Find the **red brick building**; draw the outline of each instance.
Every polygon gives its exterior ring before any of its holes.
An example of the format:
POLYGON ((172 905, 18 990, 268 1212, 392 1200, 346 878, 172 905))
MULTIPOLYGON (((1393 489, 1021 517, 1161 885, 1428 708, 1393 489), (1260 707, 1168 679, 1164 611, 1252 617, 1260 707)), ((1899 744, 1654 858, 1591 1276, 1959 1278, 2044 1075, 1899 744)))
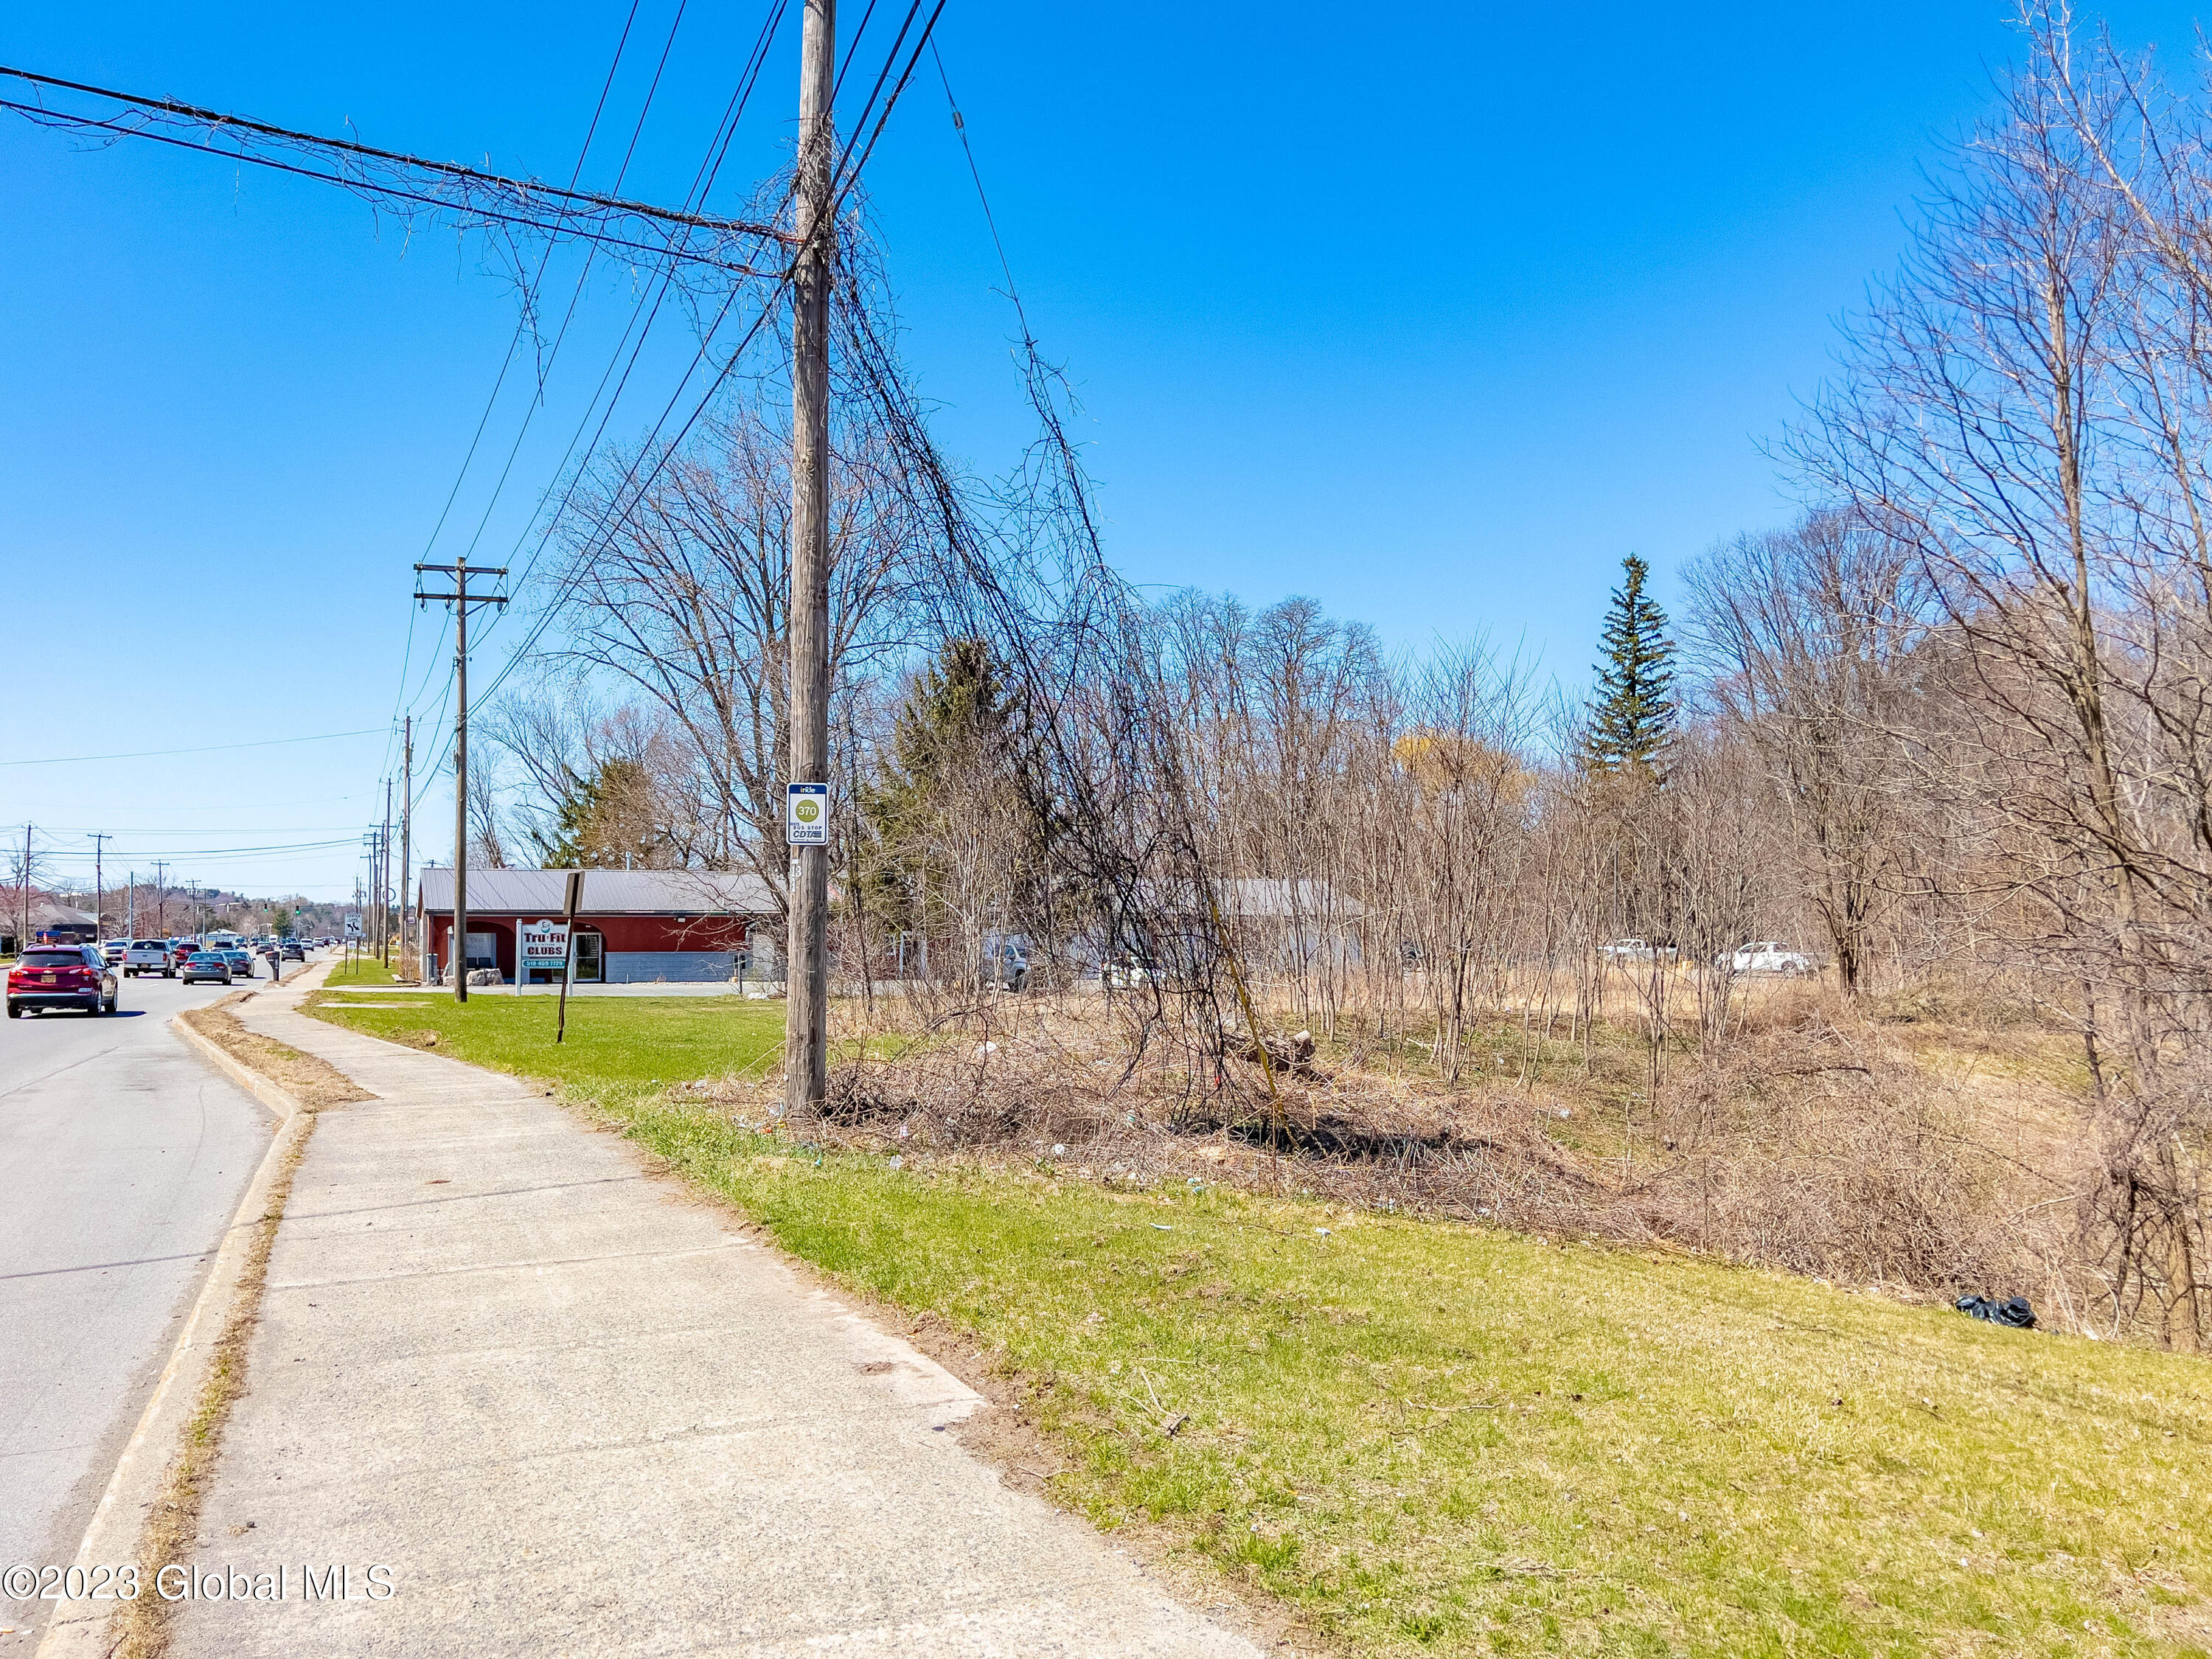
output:
MULTIPOLYGON (((720 871, 623 871, 586 870, 572 950, 578 983, 720 982, 735 977, 742 954, 749 977, 780 979, 781 913, 766 883, 754 874, 720 871)), ((551 964, 526 961, 526 934, 549 921, 557 929, 563 914, 567 870, 472 869, 468 873, 468 957, 470 968, 495 967, 504 982, 556 982, 560 975, 557 946, 551 964)), ((453 872, 435 866, 422 871, 416 900, 426 978, 437 980, 451 959, 453 872)))

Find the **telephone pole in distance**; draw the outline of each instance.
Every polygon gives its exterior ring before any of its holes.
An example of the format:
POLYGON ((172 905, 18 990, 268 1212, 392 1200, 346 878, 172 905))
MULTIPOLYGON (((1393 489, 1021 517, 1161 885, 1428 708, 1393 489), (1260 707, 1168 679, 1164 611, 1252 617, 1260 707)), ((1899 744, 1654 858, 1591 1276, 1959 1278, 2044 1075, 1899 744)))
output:
POLYGON ((412 796, 411 776, 412 743, 411 713, 404 717, 403 750, 403 776, 401 809, 401 845, 399 908, 399 951, 404 969, 408 961, 408 924, 410 912, 411 812, 412 796))
POLYGON ((505 605, 505 596, 471 594, 467 588, 470 577, 505 577, 506 568, 471 569, 463 553, 454 565, 416 564, 416 573, 449 574, 454 583, 453 592, 415 592, 418 603, 434 600, 453 605, 456 621, 456 705, 454 753, 456 833, 453 929, 448 955, 456 1003, 467 1002, 466 932, 467 813, 467 617, 471 605, 505 605))

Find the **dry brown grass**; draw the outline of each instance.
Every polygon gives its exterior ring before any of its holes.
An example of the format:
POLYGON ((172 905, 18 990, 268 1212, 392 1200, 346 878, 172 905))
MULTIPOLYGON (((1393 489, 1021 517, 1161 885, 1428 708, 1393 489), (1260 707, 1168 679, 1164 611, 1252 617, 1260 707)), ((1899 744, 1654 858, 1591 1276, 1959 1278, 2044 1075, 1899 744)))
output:
MULTIPOLYGON (((823 1121, 803 1128, 832 1144, 1052 1167, 1135 1185, 1193 1181, 1516 1227, 1527 1231, 1681 1249, 1923 1299, 1977 1291, 2027 1295, 2060 1328, 2090 1329, 2100 1287, 2075 1249, 2074 1193, 2081 1190, 2084 1117, 2064 1035, 2022 1023, 2008 1007, 1995 1027, 1959 1026, 1962 1000, 1931 997, 1924 1016, 1853 1010, 1816 986, 1762 992, 1728 1039, 1708 1050, 1670 1046, 1654 1106, 1637 1027, 1601 1028, 1589 1066, 1557 1062, 1454 1087, 1405 1061, 1403 1048, 1373 1060, 1348 1044, 1316 1054, 1284 1030, 1273 1041, 1274 1096, 1254 1052, 1200 1076, 1188 1052, 1094 1000, 999 999, 949 1013, 879 1003, 864 1057, 837 1066, 823 1121)), ((692 1088, 725 1100, 739 1116, 766 1123, 776 1106, 771 1081, 734 1078, 692 1088)))
POLYGON ((235 999, 226 999, 206 1007, 185 1012, 176 1018, 243 1065, 268 1078, 309 1110, 375 1098, 328 1062, 247 1030, 229 1009, 235 999))
MULTIPOLYGON (((283 1126, 277 1165, 261 1214, 253 1219, 244 1261, 221 1328, 210 1348, 208 1370, 138 1543, 143 1585, 165 1564, 190 1562, 197 1552, 198 1514, 231 1407, 246 1387, 248 1349, 258 1316, 270 1256, 297 1170, 319 1113, 327 1108, 375 1097, 326 1062, 247 1030, 228 1007, 228 1000, 177 1018, 241 1064, 278 1084, 301 1106, 283 1126)), ((173 1607, 149 1591, 118 1607, 110 1654, 119 1659, 160 1659, 168 1648, 173 1607)))

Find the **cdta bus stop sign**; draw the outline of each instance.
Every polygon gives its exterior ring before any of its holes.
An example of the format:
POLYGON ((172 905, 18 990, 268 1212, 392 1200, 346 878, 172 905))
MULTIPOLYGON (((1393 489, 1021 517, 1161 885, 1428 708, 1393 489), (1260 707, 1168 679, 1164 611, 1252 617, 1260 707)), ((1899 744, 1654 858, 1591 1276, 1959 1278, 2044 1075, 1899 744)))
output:
POLYGON ((787 842, 789 846, 827 845, 829 838, 828 786, 824 783, 793 783, 787 784, 787 842))

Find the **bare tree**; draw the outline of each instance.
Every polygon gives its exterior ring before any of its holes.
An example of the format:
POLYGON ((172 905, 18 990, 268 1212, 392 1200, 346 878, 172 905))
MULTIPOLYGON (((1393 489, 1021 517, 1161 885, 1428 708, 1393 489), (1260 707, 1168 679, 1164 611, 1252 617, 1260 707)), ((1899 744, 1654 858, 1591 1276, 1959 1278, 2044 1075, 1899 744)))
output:
POLYGON ((1824 927, 1841 987, 1850 996, 1863 987, 1883 907, 1905 884, 1914 787, 1905 729, 1920 713, 1914 652, 1928 630, 1912 549, 1835 509, 1813 514, 1789 530, 1741 536, 1715 549, 1687 568, 1686 642, 1719 717, 1761 757, 1765 785, 1750 799, 1788 824, 1802 890, 1824 927))

